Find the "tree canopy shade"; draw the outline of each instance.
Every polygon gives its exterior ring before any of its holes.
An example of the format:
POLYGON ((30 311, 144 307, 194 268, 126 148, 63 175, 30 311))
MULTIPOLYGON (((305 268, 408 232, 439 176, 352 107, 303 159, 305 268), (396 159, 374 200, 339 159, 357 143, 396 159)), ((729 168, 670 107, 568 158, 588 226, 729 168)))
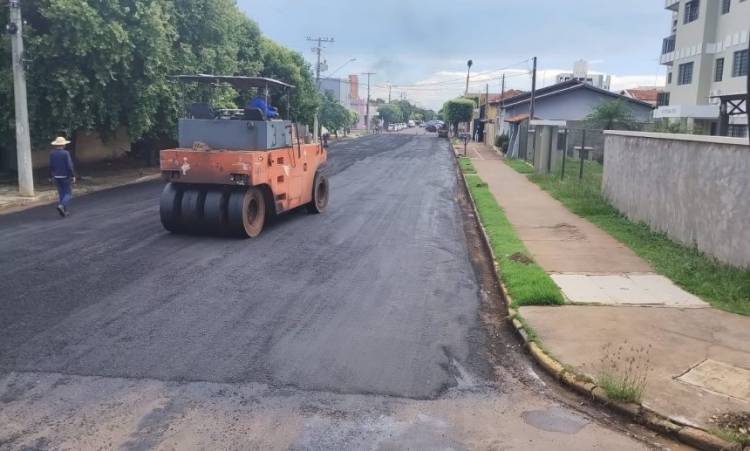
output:
POLYGON ((473 100, 464 98, 458 98, 449 101, 444 104, 442 110, 442 114, 446 122, 452 125, 453 129, 457 129, 459 123, 464 122, 470 122, 473 116, 473 112, 476 105, 473 100))
POLYGON ((598 105, 585 119, 585 123, 589 127, 605 130, 633 130, 636 126, 636 121, 631 111, 623 101, 619 100, 616 100, 598 105))
MULTIPOLYGON (((28 94, 31 132, 34 143, 43 143, 56 134, 72 135, 76 130, 96 130, 105 136, 122 126, 126 127, 132 139, 174 137, 177 120, 191 95, 202 93, 199 86, 188 89, 171 79, 172 75, 205 73, 221 75, 260 76, 274 78, 295 86, 290 103, 292 117, 303 123, 311 123, 319 102, 309 66, 300 55, 261 36, 258 26, 239 10, 234 0, 23 0, 22 5, 25 25, 28 94)), ((1 37, 0 48, 0 105, 13 105, 10 49, 7 37, 1 37)), ((0 146, 14 147, 13 108, 1 108, 0 113, 0 146)), ((219 89, 212 100, 219 106, 240 106, 246 101, 236 89, 219 89)), ((7 23, 9 8, 0 8, 0 23, 7 23)), ((287 102, 277 102, 283 111, 287 102)))

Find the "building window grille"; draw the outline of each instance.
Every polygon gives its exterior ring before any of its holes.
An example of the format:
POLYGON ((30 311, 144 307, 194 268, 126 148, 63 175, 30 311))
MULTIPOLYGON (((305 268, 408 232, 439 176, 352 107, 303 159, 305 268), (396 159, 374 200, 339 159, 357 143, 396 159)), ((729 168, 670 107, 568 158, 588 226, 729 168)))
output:
POLYGON ((657 106, 668 106, 670 102, 670 93, 668 92, 662 92, 657 94, 657 106))
POLYGON ((690 23, 697 20, 699 16, 699 12, 700 4, 699 0, 692 0, 685 3, 684 22, 685 24, 690 23))
POLYGON ((662 54, 667 54, 673 52, 674 52, 675 48, 676 39, 675 35, 673 35, 669 37, 664 39, 663 42, 662 50, 662 54))
POLYGON ((742 50, 734 53, 733 72, 732 70, 733 77, 738 77, 747 76, 748 72, 748 50, 742 50))
POLYGON ((721 11, 722 14, 727 14, 730 12, 731 6, 731 0, 722 0, 721 11))
POLYGON ((720 82, 723 80, 724 66, 724 58, 718 58, 716 61, 715 66, 714 82, 720 82))
POLYGON ((687 63, 679 65, 678 73, 678 77, 677 84, 680 85, 686 85, 692 83, 694 63, 690 62, 691 63, 687 63))
POLYGON ((672 76, 673 78, 672 72, 668 72, 667 77, 667 84, 671 84, 672 82, 672 76))

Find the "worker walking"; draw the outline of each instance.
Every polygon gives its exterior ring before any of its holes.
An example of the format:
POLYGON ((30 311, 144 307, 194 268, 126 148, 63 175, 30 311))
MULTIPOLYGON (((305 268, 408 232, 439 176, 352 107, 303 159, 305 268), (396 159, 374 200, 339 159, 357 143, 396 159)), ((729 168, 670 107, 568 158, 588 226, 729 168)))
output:
POLYGON ((73 163, 69 152, 64 147, 71 142, 62 137, 58 137, 51 143, 52 147, 49 157, 49 165, 50 175, 58 191, 59 201, 56 207, 61 217, 65 217, 69 215, 68 207, 72 198, 72 186, 76 181, 73 163))

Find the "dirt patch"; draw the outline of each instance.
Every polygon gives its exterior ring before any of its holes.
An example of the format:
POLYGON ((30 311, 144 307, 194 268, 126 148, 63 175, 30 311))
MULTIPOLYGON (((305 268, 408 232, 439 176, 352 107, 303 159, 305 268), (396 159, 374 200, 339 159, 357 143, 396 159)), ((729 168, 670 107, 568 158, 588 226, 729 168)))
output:
POLYGON ((559 223, 552 227, 553 233, 558 236, 560 236, 567 240, 583 240, 587 237, 575 226, 567 223, 559 223))
POLYGON ((529 257, 521 253, 515 253, 509 257, 510 260, 519 263, 526 265, 533 263, 533 260, 529 257))

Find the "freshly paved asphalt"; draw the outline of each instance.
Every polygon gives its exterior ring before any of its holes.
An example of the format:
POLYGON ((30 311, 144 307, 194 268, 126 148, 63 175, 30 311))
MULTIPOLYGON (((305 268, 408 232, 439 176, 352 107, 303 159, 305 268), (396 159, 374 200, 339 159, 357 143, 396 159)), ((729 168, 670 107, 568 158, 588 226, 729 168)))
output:
POLYGON ((258 239, 246 240, 172 235, 162 230, 157 213, 161 182, 133 185, 74 199, 71 217, 61 220, 49 205, 0 217, 0 449, 24 447, 247 447, 272 448, 481 447, 502 444, 521 447, 573 444, 579 449, 613 446, 627 449, 643 445, 564 406, 535 377, 509 334, 500 331, 496 299, 489 299, 475 260, 479 242, 467 235, 453 159, 445 141, 433 137, 397 134, 368 137, 332 146, 329 156, 332 196, 328 211, 318 216, 295 211, 271 223, 258 239), (541 427, 524 415, 541 411, 541 427), (543 427, 550 422, 564 425, 560 431, 543 427))

